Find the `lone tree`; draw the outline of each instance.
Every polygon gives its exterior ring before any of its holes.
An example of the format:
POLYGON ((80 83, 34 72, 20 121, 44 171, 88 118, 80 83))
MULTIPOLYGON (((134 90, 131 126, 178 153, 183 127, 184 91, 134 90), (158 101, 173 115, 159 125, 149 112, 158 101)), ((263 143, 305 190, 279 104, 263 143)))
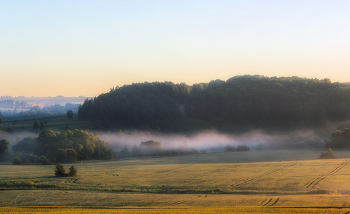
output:
POLYGON ((38 130, 39 126, 39 123, 36 121, 34 121, 33 124, 33 128, 34 130, 38 130))
POLYGON ((3 118, 1 116, 0 119, 0 123, 2 123, 3 118))
POLYGON ((55 176, 58 177, 65 177, 69 175, 66 173, 65 172, 64 166, 62 164, 58 163, 55 167, 55 176))
POLYGON ((75 166, 73 164, 69 169, 69 175, 70 177, 74 177, 77 176, 77 170, 75 166))
POLYGON ((8 145, 9 143, 5 140, 0 140, 0 161, 3 161, 7 159, 5 158, 7 158, 9 154, 8 149, 8 145))
POLYGON ((73 111, 72 110, 68 110, 67 113, 67 117, 69 118, 73 118, 73 111))
POLYGON ((326 153, 322 153, 320 156, 320 159, 335 159, 336 158, 334 154, 333 153, 332 149, 330 147, 326 153))

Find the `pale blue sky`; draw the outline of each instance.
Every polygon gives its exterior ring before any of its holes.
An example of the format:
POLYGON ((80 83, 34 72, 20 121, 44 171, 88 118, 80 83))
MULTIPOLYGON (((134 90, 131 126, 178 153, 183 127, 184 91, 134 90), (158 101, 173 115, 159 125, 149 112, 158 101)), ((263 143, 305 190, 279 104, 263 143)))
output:
POLYGON ((159 1, 71 1, 10 1, 0 0, 0 72, 2 81, 0 85, 0 95, 51 96, 61 95, 68 96, 95 96, 108 91, 113 87, 136 82, 168 81, 189 83, 207 82, 213 79, 225 80, 235 75, 254 74, 269 76, 297 76, 313 78, 329 78, 333 81, 350 82, 350 1, 267 1, 250 0, 234 1, 193 1, 189 0, 159 1))

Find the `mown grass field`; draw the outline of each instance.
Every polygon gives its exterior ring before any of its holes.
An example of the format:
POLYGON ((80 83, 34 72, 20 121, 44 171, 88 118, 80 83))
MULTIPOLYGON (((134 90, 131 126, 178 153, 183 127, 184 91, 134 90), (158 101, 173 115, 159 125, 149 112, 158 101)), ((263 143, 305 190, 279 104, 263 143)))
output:
MULTIPOLYGON (((54 165, 32 165, 15 166, 11 165, 0 165, 0 198, 1 212, 9 211, 14 212, 43 212, 48 209, 58 213, 64 212, 69 213, 88 213, 96 209, 104 213, 114 212, 117 207, 119 212, 168 213, 227 213, 231 212, 240 213, 283 213, 287 212, 300 213, 345 213, 350 211, 350 152, 334 152, 340 158, 332 160, 324 160, 316 159, 322 151, 255 151, 244 153, 213 153, 173 157, 138 159, 126 159, 114 161, 81 162, 75 164, 78 170, 78 176, 73 178, 54 178, 54 165), (17 182, 23 182, 22 186, 17 182)), ((70 167, 69 163, 65 165, 66 169, 70 167)))
MULTIPOLYGON (((170 193, 177 193, 181 191, 191 193, 201 192, 240 193, 302 193, 325 189, 342 193, 350 193, 350 160, 344 157, 350 157, 350 152, 341 152, 335 153, 343 159, 325 160, 316 159, 320 151, 307 151, 301 152, 306 158, 314 157, 314 160, 300 160, 301 156, 298 151, 257 151, 244 153, 214 153, 171 157, 109 161, 81 162, 75 164, 78 170, 78 178, 54 178, 54 165, 24 165, 20 166, 8 165, 1 165, 0 181, 9 180, 20 180, 35 181, 39 184, 52 184, 64 189, 79 189, 111 191, 126 189, 137 192, 170 193), (256 159, 265 160, 275 155, 281 155, 287 160, 295 157, 295 161, 252 162, 256 159)), ((65 164, 67 170, 71 165, 65 164)))

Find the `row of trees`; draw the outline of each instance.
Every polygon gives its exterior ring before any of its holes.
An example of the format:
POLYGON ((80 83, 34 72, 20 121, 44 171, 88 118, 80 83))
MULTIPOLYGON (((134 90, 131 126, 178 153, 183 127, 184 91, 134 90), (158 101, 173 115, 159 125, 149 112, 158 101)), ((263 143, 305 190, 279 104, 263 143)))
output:
POLYGON ((331 83, 329 79, 313 79, 294 77, 278 77, 252 76, 235 76, 226 81, 218 80, 189 86, 184 83, 176 84, 169 82, 139 83, 115 88, 106 94, 102 94, 95 99, 87 100, 79 107, 78 114, 79 118, 86 118, 107 125, 101 128, 116 126, 157 129, 164 130, 174 130, 176 121, 181 121, 183 115, 208 122, 218 119, 222 120, 238 128, 290 129, 307 128, 321 125, 328 121, 341 121, 350 119, 350 113, 348 109, 350 105, 350 83, 331 83))
POLYGON ((188 116, 200 119, 207 120, 219 118, 230 121, 238 126, 242 126, 256 128, 270 128, 275 129, 280 128, 295 129, 303 127, 311 127, 323 124, 327 121, 342 121, 350 118, 350 114, 348 110, 350 106, 350 84, 331 83, 329 79, 320 80, 294 77, 282 78, 258 76, 240 76, 231 78, 226 81, 217 80, 209 83, 206 88, 190 95, 187 101, 185 110, 188 116))
POLYGON ((141 83, 123 86, 112 89, 109 93, 103 94, 94 99, 89 100, 85 100, 78 110, 78 117, 81 118, 90 119, 96 122, 101 122, 104 126, 104 128, 117 125, 125 127, 150 128, 155 129, 171 129, 173 123, 182 119, 182 114, 180 110, 180 105, 183 104, 190 93, 191 87, 183 83, 179 84, 168 82, 161 83, 157 82, 153 83, 141 83))

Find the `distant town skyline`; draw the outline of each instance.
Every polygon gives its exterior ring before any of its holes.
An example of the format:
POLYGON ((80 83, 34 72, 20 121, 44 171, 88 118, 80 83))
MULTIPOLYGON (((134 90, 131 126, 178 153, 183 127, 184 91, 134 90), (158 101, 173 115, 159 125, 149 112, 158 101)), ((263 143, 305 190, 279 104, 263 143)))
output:
POLYGON ((60 95, 67 97, 76 97, 80 96, 93 97, 107 92, 114 87, 138 82, 171 81, 175 83, 185 82, 190 85, 217 79, 225 80, 236 75, 293 76, 322 79, 327 77, 333 82, 350 82, 350 29, 348 25, 350 21, 350 1, 318 1, 314 0, 302 1, 297 0, 289 1, 264 1, 252 0, 242 1, 186 0, 168 1, 155 0, 145 1, 138 0, 118 1, 105 0, 97 1, 42 1, 0 1, 0 18, 2 25, 0 32, 0 71, 1 77, 0 96, 53 97, 60 95))

